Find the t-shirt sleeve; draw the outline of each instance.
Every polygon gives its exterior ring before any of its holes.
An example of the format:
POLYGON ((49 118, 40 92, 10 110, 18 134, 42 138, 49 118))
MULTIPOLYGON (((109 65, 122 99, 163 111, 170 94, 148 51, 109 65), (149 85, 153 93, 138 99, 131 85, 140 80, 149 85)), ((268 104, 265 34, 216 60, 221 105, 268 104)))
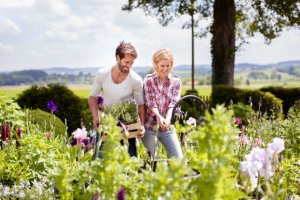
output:
POLYGON ((141 77, 137 77, 134 82, 133 85, 133 96, 135 100, 137 105, 142 105, 144 104, 143 87, 143 82, 141 77))
POLYGON ((91 88, 90 96, 94 96, 95 97, 101 93, 102 92, 104 77, 105 79, 105 75, 103 70, 98 70, 95 77, 93 84, 91 88))

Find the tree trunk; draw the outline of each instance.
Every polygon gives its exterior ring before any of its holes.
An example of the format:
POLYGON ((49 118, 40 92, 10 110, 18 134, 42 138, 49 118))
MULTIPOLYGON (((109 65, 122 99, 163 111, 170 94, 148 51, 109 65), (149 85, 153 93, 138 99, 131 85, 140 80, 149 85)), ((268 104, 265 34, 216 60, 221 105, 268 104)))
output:
POLYGON ((234 86, 234 72, 235 50, 235 7, 234 0, 215 0, 214 5, 214 19, 212 27, 211 53, 212 55, 212 86, 219 85, 223 85, 234 86))

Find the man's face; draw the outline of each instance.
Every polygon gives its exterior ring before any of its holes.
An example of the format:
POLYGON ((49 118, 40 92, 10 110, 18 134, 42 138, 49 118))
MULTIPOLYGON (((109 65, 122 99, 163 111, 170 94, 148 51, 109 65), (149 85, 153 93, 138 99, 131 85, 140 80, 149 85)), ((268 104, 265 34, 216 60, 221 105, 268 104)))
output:
POLYGON ((121 59, 119 58, 121 57, 117 56, 117 63, 119 68, 122 73, 129 73, 130 69, 132 66, 134 62, 135 58, 133 56, 129 55, 125 55, 125 57, 121 59))

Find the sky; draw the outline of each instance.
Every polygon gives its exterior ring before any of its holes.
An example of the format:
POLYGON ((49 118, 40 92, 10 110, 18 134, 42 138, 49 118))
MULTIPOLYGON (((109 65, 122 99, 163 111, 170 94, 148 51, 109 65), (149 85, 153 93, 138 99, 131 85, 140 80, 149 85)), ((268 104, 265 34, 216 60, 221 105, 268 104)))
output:
MULTIPOLYGON (((137 49, 138 57, 135 61, 134 66, 151 66, 151 58, 154 52, 161 48, 168 48, 174 53, 175 65, 191 64, 191 31, 181 28, 184 22, 188 20, 188 16, 178 18, 164 28, 155 17, 146 16, 142 9, 136 9, 129 13, 121 10, 122 5, 126 4, 127 0, 0 0, 0 71, 6 71, 28 69, 40 69, 54 67, 96 67, 111 66, 115 64, 115 49, 121 41, 131 42, 137 49)), ((236 54, 236 63, 246 63, 267 64, 290 60, 300 60, 300 30, 292 29, 285 31, 269 45, 265 44, 264 38, 260 34, 249 39, 247 44, 236 54)), ((201 39, 195 38, 195 64, 211 64, 210 44, 211 36, 201 39)))

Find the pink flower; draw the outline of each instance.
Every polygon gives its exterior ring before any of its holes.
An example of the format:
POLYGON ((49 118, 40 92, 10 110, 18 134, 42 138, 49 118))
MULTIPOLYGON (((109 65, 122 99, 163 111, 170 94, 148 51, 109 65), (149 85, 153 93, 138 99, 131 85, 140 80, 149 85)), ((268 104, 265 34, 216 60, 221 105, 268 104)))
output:
POLYGON ((77 140, 77 144, 78 143, 84 144, 84 140, 87 139, 87 132, 85 128, 79 129, 81 128, 77 128, 77 130, 72 133, 73 137, 77 140))
POLYGON ((273 154, 277 155, 285 149, 284 144, 284 140, 280 138, 274 137, 276 138, 274 138, 272 143, 268 144, 268 151, 271 155, 275 155, 273 154))
POLYGON ((239 139, 240 146, 241 145, 245 145, 249 143, 248 137, 246 135, 242 134, 241 134, 238 139, 239 139))
POLYGON ((258 138, 254 138, 253 142, 253 146, 255 147, 259 147, 263 145, 264 144, 261 138, 259 136, 258 138))
POLYGON ((53 133, 50 131, 42 133, 48 138, 50 138, 53 133))
POLYGON ((242 120, 239 118, 234 118, 233 121, 234 124, 238 124, 238 125, 242 124, 242 120))

